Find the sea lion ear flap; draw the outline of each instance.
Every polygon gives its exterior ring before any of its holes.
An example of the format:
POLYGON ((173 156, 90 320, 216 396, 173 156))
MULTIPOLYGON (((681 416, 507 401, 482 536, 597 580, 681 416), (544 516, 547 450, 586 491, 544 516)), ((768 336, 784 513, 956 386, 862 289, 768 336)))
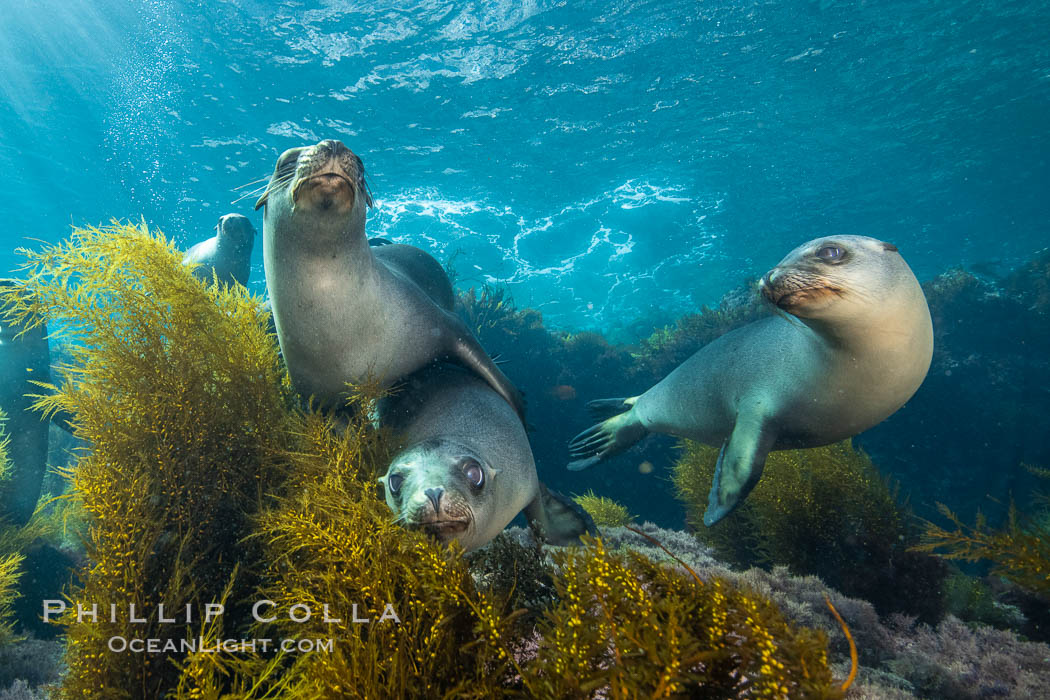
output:
POLYGON ((269 183, 266 189, 256 202, 254 209, 256 211, 267 203, 268 197, 270 190, 269 183))
POLYGON ((580 537, 585 534, 596 536, 597 532, 592 518, 584 509, 570 499, 556 492, 550 491, 540 482, 538 496, 525 508, 525 515, 535 536, 546 543, 558 546, 580 545, 580 537))

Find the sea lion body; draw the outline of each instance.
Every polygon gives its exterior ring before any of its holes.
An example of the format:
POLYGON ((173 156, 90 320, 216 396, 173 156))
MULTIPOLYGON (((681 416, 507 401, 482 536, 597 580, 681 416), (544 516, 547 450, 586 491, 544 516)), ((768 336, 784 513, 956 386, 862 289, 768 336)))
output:
POLYGON ((583 469, 630 446, 648 432, 665 433, 722 447, 705 521, 709 526, 726 515, 756 484, 770 450, 820 446, 850 437, 880 422, 900 408, 913 395, 925 377, 932 357, 933 335, 929 312, 921 287, 895 247, 861 235, 819 238, 795 249, 762 280, 762 292, 781 312, 730 332, 707 344, 647 392, 633 399, 594 401, 591 408, 610 418, 577 436, 571 446, 575 458, 569 469, 583 469))
MULTIPOLYGON (((5 315, 0 312, 0 407, 8 417, 2 431, 11 440, 6 451, 11 472, 8 478, 0 483, 0 522, 18 525, 26 524, 33 513, 39 497, 47 461, 49 422, 40 412, 31 409, 33 399, 26 395, 42 393, 42 388, 32 382, 50 383, 50 352, 45 325, 40 325, 23 333, 24 326, 10 323, 5 315)), ((0 285, 11 286, 14 281, 0 280, 0 285)))
POLYGON ((514 409, 485 382, 460 367, 443 363, 426 368, 410 377, 392 397, 381 400, 378 413, 380 425, 390 428, 398 441, 395 456, 385 476, 379 480, 385 485, 386 501, 401 522, 424 529, 445 541, 456 539, 468 551, 491 541, 523 508, 533 529, 553 544, 575 544, 581 534, 594 531, 592 521, 575 503, 548 490, 540 483, 526 433, 514 409))
POLYGON ((216 235, 189 248, 184 257, 183 264, 196 263, 200 266, 194 268, 193 274, 208 284, 216 277, 221 284, 231 285, 236 283, 246 286, 250 278, 251 269, 250 260, 256 234, 255 228, 247 217, 239 214, 225 214, 216 226, 216 235))
POLYGON ((323 141, 315 146, 288 150, 280 158, 268 188, 256 206, 266 206, 264 221, 264 259, 267 287, 282 353, 296 389, 304 396, 312 396, 324 406, 340 407, 348 384, 373 379, 385 387, 438 359, 457 362, 481 377, 522 414, 521 396, 451 309, 454 297, 449 279, 438 262, 423 251, 407 245, 370 245, 365 233, 366 210, 372 205, 360 159, 338 141, 323 141))

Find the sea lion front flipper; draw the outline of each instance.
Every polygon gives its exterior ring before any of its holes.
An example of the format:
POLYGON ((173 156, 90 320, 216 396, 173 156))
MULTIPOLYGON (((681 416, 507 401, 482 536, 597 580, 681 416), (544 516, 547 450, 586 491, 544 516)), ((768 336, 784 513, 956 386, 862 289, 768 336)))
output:
POLYGON ((525 406, 521 393, 492 360, 477 340, 462 323, 450 315, 455 321, 452 331, 454 335, 449 353, 451 357, 485 381, 511 405, 524 424, 525 418, 525 406))
POLYGON ((732 433, 720 450, 704 520, 705 525, 711 526, 729 514, 752 490, 761 476, 766 458, 775 441, 775 435, 769 422, 760 411, 739 413, 732 433))
POLYGON ((537 538, 549 544, 560 546, 576 545, 580 543, 579 539, 583 534, 598 535, 592 518, 584 509, 572 500, 556 492, 549 490, 540 482, 537 496, 525 509, 525 515, 531 529, 537 538))

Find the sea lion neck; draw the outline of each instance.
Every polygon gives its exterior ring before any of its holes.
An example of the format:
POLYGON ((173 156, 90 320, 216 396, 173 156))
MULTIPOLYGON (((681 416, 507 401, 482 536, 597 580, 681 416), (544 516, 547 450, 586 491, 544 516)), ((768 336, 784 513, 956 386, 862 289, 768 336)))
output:
POLYGON ((305 211, 296 211, 293 205, 276 214, 273 223, 264 230, 264 234, 278 249, 287 249, 290 255, 300 256, 305 255, 322 258, 344 260, 350 265, 365 262, 375 265, 374 259, 369 248, 365 227, 365 214, 355 206, 348 216, 330 216, 323 212, 305 211), (273 233, 280 229, 280 234, 266 233, 267 229, 273 233))

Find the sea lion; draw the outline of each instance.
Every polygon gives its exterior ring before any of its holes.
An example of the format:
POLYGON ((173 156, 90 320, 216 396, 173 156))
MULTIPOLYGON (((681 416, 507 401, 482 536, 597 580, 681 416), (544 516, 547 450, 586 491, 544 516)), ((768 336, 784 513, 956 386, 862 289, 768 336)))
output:
POLYGON ((595 534, 593 520, 575 502, 547 489, 538 480, 533 456, 524 428, 510 405, 485 382, 458 366, 440 362, 412 375, 396 394, 380 401, 378 412, 379 424, 391 428, 398 441, 397 452, 385 475, 378 480, 384 485, 386 501, 398 520, 410 526, 421 528, 443 541, 458 540, 465 550, 475 549, 490 541, 523 509, 531 527, 540 539, 559 545, 576 544, 583 533, 595 534))
MULTIPOLYGON (((6 415, 3 431, 10 441, 7 447, 7 458, 10 471, 8 477, 0 481, 0 522, 22 526, 31 518, 39 497, 47 462, 49 421, 40 412, 30 409, 34 399, 26 395, 42 393, 42 388, 32 382, 50 383, 50 353, 46 328, 43 324, 27 330, 24 325, 13 323, 5 313, 0 312, 0 407, 6 415)), ((7 287, 17 286, 18 281, 0 278, 0 286, 7 287)))
POLYGON ((303 396, 312 396, 324 407, 341 408, 348 384, 372 378, 387 386, 436 360, 456 361, 482 378, 523 416, 521 396, 453 311, 454 294, 447 275, 437 260, 418 248, 402 244, 371 245, 365 234, 366 210, 373 205, 360 158, 339 141, 324 140, 313 146, 293 148, 281 154, 267 188, 255 206, 264 208, 264 262, 267 286, 281 350, 294 385, 303 396))
POLYGON ((249 219, 243 215, 231 213, 221 217, 216 227, 216 235, 189 248, 183 260, 183 264, 198 263, 198 267, 194 268, 193 274, 206 283, 212 282, 214 275, 220 283, 231 285, 237 283, 247 286, 251 271, 250 260, 256 234, 256 230, 249 219))
POLYGON ((820 446, 850 437, 886 419, 912 396, 925 378, 932 358, 933 336, 930 314, 921 287, 895 246, 869 237, 846 235, 815 239, 793 250, 760 281, 761 294, 780 311, 722 336, 702 348, 647 392, 633 398, 595 401, 588 406, 606 420, 579 434, 570 444, 572 470, 584 469, 627 448, 649 432, 665 433, 721 447, 704 522, 709 526, 727 515, 749 493, 760 477, 769 450, 820 446))

